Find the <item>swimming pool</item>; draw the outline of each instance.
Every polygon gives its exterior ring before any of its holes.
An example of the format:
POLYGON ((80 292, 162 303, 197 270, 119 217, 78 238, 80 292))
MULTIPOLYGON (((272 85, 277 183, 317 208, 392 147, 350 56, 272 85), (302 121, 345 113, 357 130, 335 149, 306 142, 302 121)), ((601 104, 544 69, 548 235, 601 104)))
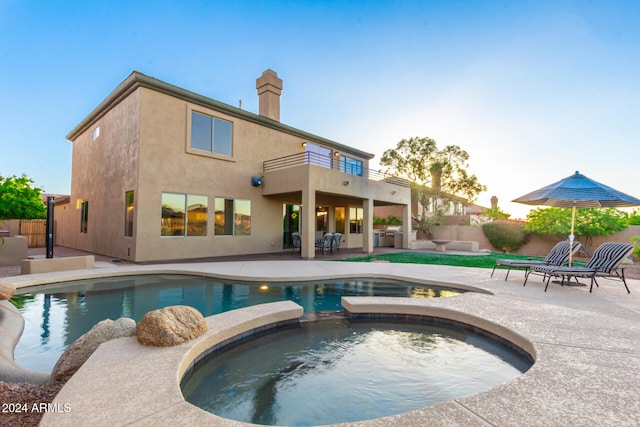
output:
POLYGON ((531 359, 498 341, 459 325, 423 322, 361 321, 335 319, 311 322, 265 334, 209 355, 199 362, 182 380, 181 387, 185 400, 221 417, 243 422, 267 425, 299 425, 310 426, 359 421, 387 416, 422 408, 481 391, 516 378, 531 367, 531 359))
POLYGON ((21 289, 18 300, 23 306, 19 309, 25 320, 25 330, 14 352, 15 362, 24 368, 47 372, 51 370, 64 350, 94 325, 102 320, 129 316, 138 322, 147 311, 172 305, 187 305, 195 307, 205 316, 262 303, 286 300, 291 300, 303 306, 305 312, 341 310, 341 296, 389 296, 419 298, 441 297, 457 295, 466 291, 394 280, 357 278, 314 281, 282 282, 278 283, 230 281, 207 277, 183 275, 137 275, 83 280, 47 285, 32 289, 21 289))

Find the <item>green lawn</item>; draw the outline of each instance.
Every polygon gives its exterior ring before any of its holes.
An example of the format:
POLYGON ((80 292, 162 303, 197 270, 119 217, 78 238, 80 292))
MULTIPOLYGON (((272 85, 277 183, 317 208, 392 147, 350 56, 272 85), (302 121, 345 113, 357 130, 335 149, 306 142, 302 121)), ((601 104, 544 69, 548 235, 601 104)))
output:
POLYGON ((432 264, 469 267, 482 268, 493 268, 496 264, 496 259, 544 259, 501 253, 493 253, 486 255, 461 255, 441 254, 417 252, 400 252, 360 257, 341 260, 338 261, 361 262, 370 262, 374 260, 384 260, 394 263, 432 264))

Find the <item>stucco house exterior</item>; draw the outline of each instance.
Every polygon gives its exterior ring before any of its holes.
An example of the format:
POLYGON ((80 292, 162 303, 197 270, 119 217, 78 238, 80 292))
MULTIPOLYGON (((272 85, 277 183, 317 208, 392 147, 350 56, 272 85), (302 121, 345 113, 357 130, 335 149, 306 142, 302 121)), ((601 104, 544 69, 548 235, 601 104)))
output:
MULTIPOLYGON (((342 248, 362 248, 364 253, 373 251, 373 206, 395 205, 400 207, 405 225, 410 223, 411 190, 407 181, 369 170, 371 154, 280 123, 280 97, 283 85, 275 72, 267 70, 255 81, 259 99, 259 115, 249 112, 164 82, 135 70, 66 136, 72 144, 72 173, 70 198, 55 205, 56 244, 135 262, 186 259, 290 250, 290 234, 298 230, 302 236, 301 257, 309 259, 316 257, 315 241, 325 232, 342 232, 342 248)), ((409 248, 409 233, 404 233, 402 247, 409 248)))

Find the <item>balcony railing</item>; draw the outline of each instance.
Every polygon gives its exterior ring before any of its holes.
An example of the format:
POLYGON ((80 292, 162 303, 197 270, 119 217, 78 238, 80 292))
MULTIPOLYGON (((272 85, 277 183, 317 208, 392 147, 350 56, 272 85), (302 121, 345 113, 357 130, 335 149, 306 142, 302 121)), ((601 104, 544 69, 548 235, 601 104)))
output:
POLYGON ((381 181, 404 187, 409 187, 410 185, 408 180, 387 174, 383 172, 362 167, 357 165, 341 163, 339 157, 335 157, 312 152, 303 152, 270 160, 263 161, 263 172, 267 172, 295 166, 309 164, 323 167, 339 171, 350 175, 361 176, 373 181, 381 181))

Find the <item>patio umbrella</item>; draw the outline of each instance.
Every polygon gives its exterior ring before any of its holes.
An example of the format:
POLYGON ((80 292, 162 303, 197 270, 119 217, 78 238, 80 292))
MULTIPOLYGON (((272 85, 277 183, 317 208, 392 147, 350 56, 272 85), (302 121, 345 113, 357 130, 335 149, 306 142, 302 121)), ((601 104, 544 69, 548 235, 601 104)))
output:
MULTIPOLYGON (((576 171, 575 174, 513 200, 514 202, 532 205, 541 205, 568 208, 572 208, 571 233, 569 239, 573 245, 576 208, 613 207, 627 207, 640 205, 640 199, 631 196, 588 178, 576 171)), ((570 252, 569 266, 572 262, 571 252, 570 252)))

